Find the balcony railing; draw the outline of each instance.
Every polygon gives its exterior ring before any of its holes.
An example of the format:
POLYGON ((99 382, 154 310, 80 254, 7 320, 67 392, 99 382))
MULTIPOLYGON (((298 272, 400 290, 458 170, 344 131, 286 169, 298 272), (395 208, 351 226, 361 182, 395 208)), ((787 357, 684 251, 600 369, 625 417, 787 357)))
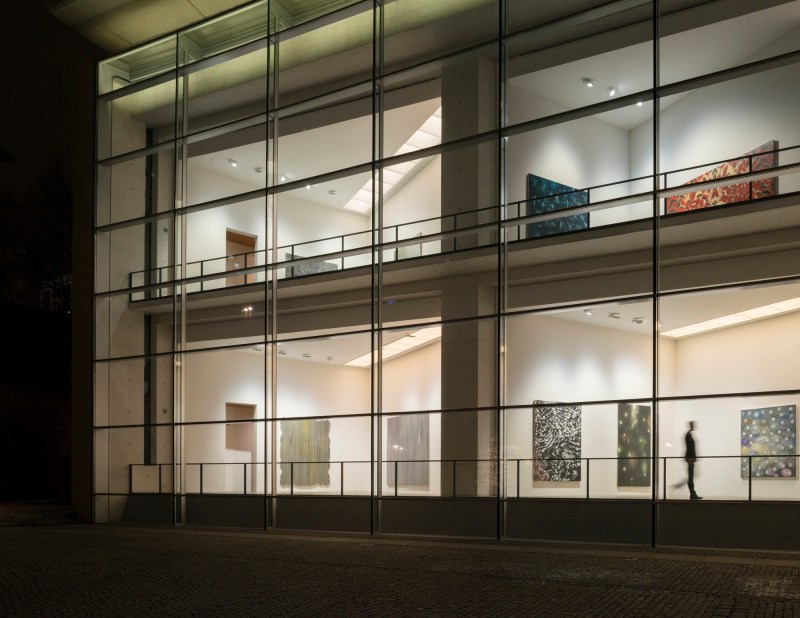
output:
MULTIPOLYGON (((504 499, 653 499, 652 471, 654 462, 658 470, 659 485, 655 498, 660 501, 685 500, 690 496, 685 484, 686 464, 683 457, 594 457, 551 459, 512 458, 499 463, 504 499), (580 471, 575 480, 561 480, 538 476, 534 469, 545 462, 576 462, 580 471), (635 462, 645 463, 646 483, 634 486, 618 484, 617 469, 635 462)), ((231 463, 197 462, 184 464, 183 494, 205 494, 264 495, 268 495, 369 496, 374 464, 368 461, 341 460, 323 462, 231 463), (308 484, 311 470, 324 471, 326 484, 308 484), (276 486, 269 492, 271 472, 273 464, 276 468, 276 486)), ((789 481, 798 479, 798 455, 727 455, 699 457, 695 466, 695 486, 705 499, 743 502, 758 501, 800 501, 800 488, 789 481), (775 461, 790 473, 763 474, 775 461)), ((497 461, 488 459, 428 459, 381 461, 382 497, 475 497, 477 485, 483 488, 481 495, 496 496, 497 461)), ((130 493, 173 493, 174 464, 131 464, 129 468, 130 493)))
POLYGON ((585 203, 563 209, 529 215, 529 206, 537 200, 553 200, 569 193, 561 193, 512 202, 502 208, 495 206, 389 226, 379 231, 369 230, 281 246, 275 250, 269 263, 268 251, 262 250, 189 262, 184 265, 167 266, 133 272, 128 276, 131 302, 172 295, 171 285, 180 282, 188 294, 229 287, 263 283, 275 276, 278 280, 293 279, 368 266, 377 261, 389 263, 498 245, 502 237, 510 243, 538 240, 542 235, 529 235, 530 225, 577 215, 591 215, 586 225, 589 229, 653 218, 655 192, 659 216, 665 216, 665 201, 676 196, 701 193, 722 187, 747 184, 747 192, 733 203, 744 203, 765 197, 752 195, 752 183, 800 171, 800 145, 738 157, 734 162, 746 161, 745 172, 709 179, 690 179, 688 184, 669 184, 683 181, 700 170, 732 162, 728 159, 674 170, 654 176, 644 176, 572 191, 586 195, 585 203), (774 155, 776 163, 778 154, 791 162, 764 169, 754 169, 756 159, 774 155))

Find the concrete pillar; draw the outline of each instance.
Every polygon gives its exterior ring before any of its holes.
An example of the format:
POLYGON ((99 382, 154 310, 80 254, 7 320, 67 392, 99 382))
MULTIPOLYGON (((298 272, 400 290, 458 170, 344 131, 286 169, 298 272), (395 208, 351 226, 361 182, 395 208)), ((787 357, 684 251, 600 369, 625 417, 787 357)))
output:
MULTIPOLYGON (((495 413, 491 411, 497 405, 497 346, 494 319, 445 325, 442 330, 441 381, 443 410, 456 409, 465 411, 443 413, 441 438, 442 478, 442 495, 486 496, 495 494, 494 469, 490 464, 467 461, 454 465, 446 460, 476 460, 493 458, 496 444, 495 413), (476 408, 489 408, 483 412, 469 411, 476 408)), ((494 212, 475 214, 475 210, 498 204, 496 143, 491 141, 484 144, 442 153, 441 196, 445 230, 496 220, 494 212), (447 215, 458 215, 457 221, 448 220, 447 215)), ((442 73, 443 142, 482 133, 497 126, 497 67, 494 59, 472 56, 449 63, 442 73)), ((481 284, 468 278, 451 279, 442 290, 442 317, 444 321, 494 314, 496 307, 497 290, 495 286, 481 284)), ((492 229, 443 242, 443 250, 476 248, 491 242, 494 233, 492 229)))

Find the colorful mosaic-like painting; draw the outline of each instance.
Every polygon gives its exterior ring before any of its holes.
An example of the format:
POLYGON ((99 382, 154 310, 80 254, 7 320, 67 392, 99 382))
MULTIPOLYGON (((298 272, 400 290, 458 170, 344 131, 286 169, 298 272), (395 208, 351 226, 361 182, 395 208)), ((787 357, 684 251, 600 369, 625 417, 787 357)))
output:
MULTIPOLYGON (((581 190, 532 174, 527 175, 527 214, 532 215, 558 211, 588 204, 588 191, 581 190)), ((532 223, 527 225, 527 238, 536 238, 561 233, 585 229, 589 227, 589 216, 587 212, 583 214, 571 215, 532 223)))
POLYGON ((748 456, 752 456, 752 478, 796 478, 796 405, 786 405, 774 407, 741 410, 741 478, 748 478, 750 464, 748 456))
POLYGON ((618 442, 617 483, 618 487, 646 487, 650 486, 651 426, 651 407, 637 404, 618 404, 618 442))
MULTIPOLYGON (((670 214, 745 201, 761 199, 778 193, 778 176, 749 182, 732 183, 721 186, 673 196, 665 199, 665 213, 670 214)), ((747 153, 741 158, 729 161, 687 182, 686 185, 773 168, 778 165, 778 141, 772 140, 747 153)))
POLYGON ((581 406, 569 406, 534 400, 533 413, 533 482, 560 482, 581 481, 581 406))

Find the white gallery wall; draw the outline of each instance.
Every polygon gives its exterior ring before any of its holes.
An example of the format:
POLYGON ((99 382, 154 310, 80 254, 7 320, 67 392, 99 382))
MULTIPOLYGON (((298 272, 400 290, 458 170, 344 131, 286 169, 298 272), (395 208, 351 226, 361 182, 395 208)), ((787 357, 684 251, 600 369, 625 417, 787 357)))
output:
MULTIPOLYGON (((532 173, 573 187, 580 188, 626 180, 629 176, 629 156, 628 131, 594 117, 588 117, 571 122, 511 137, 508 141, 507 191, 509 203, 526 199, 526 176, 532 173)), ((507 89, 509 110, 523 111, 533 107, 540 109, 543 116, 567 111, 566 107, 543 97, 515 84, 512 80, 507 89)), ((525 119, 511 116, 508 121, 512 124, 525 119)))
MULTIPOLYGON (((441 409, 441 342, 437 341, 428 345, 401 356, 390 359, 383 364, 382 398, 383 422, 383 461, 388 460, 388 420, 393 412, 432 411, 427 415, 429 434, 429 452, 426 458, 438 461, 441 457, 441 414, 436 412, 441 409)), ((398 487, 398 493, 405 495, 440 495, 441 479, 439 465, 432 462, 429 466, 429 485, 425 486, 398 487)), ((383 493, 388 494, 394 493, 394 486, 387 483, 387 469, 385 465, 384 472, 383 493)))
MULTIPOLYGON (((509 319, 506 354, 508 404, 521 407, 506 413, 504 433, 507 459, 531 459, 533 438, 532 405, 534 400, 554 402, 636 400, 646 401, 651 393, 652 355, 650 335, 542 316, 528 316, 509 319)), ((661 338, 659 377, 661 395, 693 395, 792 388, 800 361, 800 311, 677 340, 661 338)), ((357 462, 345 465, 345 492, 369 493, 370 418, 335 418, 346 414, 369 414, 370 376, 369 369, 294 360, 279 360, 277 402, 279 418, 330 417, 331 461, 357 462)), ((700 456, 726 458, 700 461, 698 489, 709 497, 745 498, 748 488, 740 473, 740 410, 800 403, 795 396, 753 396, 666 401, 659 408, 660 456, 676 458, 667 462, 667 482, 674 483, 685 475, 683 436, 689 419, 698 422, 696 437, 700 456)), ((264 416, 264 363, 262 354, 247 350, 186 354, 186 421, 223 421, 226 402, 256 404, 258 419, 264 416)), ((383 434, 387 435, 386 419, 394 412, 430 411, 430 460, 440 459, 441 348, 438 342, 385 362, 382 388, 383 434)), ((581 418, 582 458, 609 458, 591 463, 592 496, 647 497, 648 488, 617 488, 617 403, 583 406, 581 418)), ((239 462, 241 454, 225 450, 225 424, 188 427, 185 434, 186 462, 239 462)), ((585 484, 558 484, 534 488, 529 464, 521 464, 520 496, 585 496, 585 484)), ((800 493, 797 480, 754 480, 754 496, 782 498, 800 493)), ((399 488, 403 494, 439 495, 439 470, 431 464, 429 487, 399 488)), ((330 487, 298 490, 337 493, 341 482, 339 466, 332 465, 330 487)), ((512 464, 508 470, 508 493, 516 495, 516 473, 512 464)), ((239 478, 235 472, 229 485, 236 488, 239 478)), ((669 490, 668 495, 680 498, 682 490, 669 490)), ((276 440, 280 444, 280 423, 276 424, 276 440)), ((395 491, 384 481, 383 492, 395 491)))
MULTIPOLYGON (((763 73, 728 81, 667 98, 663 101, 660 122, 660 168, 667 171, 694 166, 700 167, 669 178, 669 185, 681 184, 716 166, 708 163, 736 158, 773 139, 777 139, 781 148, 800 145, 800 125, 797 121, 797 110, 800 105, 800 65, 795 64, 763 73)), ((631 174, 635 176, 652 173, 652 120, 647 120, 631 132, 631 174)), ((796 30, 765 48, 747 61, 754 61, 796 48, 796 41, 800 33, 796 30)), ((784 193, 800 189, 800 175, 792 174, 780 177, 780 192, 784 193)), ((781 163, 796 162, 800 157, 790 152, 781 163)))

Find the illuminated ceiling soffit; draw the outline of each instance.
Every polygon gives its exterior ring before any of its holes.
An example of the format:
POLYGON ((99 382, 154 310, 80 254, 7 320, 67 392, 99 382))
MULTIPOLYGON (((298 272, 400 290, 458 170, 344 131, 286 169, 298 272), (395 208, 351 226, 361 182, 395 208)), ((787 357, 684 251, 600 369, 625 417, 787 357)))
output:
POLYGON ((53 16, 86 38, 107 51, 117 53, 225 11, 247 3, 246 0, 64 0, 56 3, 50 11, 53 16))
MULTIPOLYGON (((52 0, 50 12, 53 16, 86 38, 107 51, 117 53, 204 20, 234 8, 248 4, 250 0, 52 0)), ((431 2, 427 0, 406 0, 388 5, 387 14, 393 32, 404 31, 423 22, 433 21, 495 0, 449 0, 445 2, 431 2)), ((272 10, 290 25, 304 22, 348 5, 353 4, 355 0, 281 0, 282 11, 277 6, 272 10)), ((371 14, 369 18, 371 33, 371 14)))
MULTIPOLYGON (((330 58, 342 53, 371 44, 372 30, 372 12, 366 11, 285 40, 281 44, 280 63, 283 71, 309 64, 322 58, 330 58)), ((495 0, 452 0, 448 2, 432 3, 427 0, 403 0, 403 2, 391 4, 386 7, 398 7, 387 14, 387 20, 391 25, 391 35, 415 29, 424 23, 432 23, 484 5, 495 0)), ((198 97, 217 92, 264 77, 266 63, 264 53, 253 53, 197 73, 192 78, 192 97, 198 97)), ((135 95, 126 104, 119 100, 118 104, 128 108, 133 116, 171 104, 172 90, 158 87, 135 95)), ((179 0, 164 0, 167 4, 179 0)), ((79 2, 90 0, 73 0, 79 2)))

